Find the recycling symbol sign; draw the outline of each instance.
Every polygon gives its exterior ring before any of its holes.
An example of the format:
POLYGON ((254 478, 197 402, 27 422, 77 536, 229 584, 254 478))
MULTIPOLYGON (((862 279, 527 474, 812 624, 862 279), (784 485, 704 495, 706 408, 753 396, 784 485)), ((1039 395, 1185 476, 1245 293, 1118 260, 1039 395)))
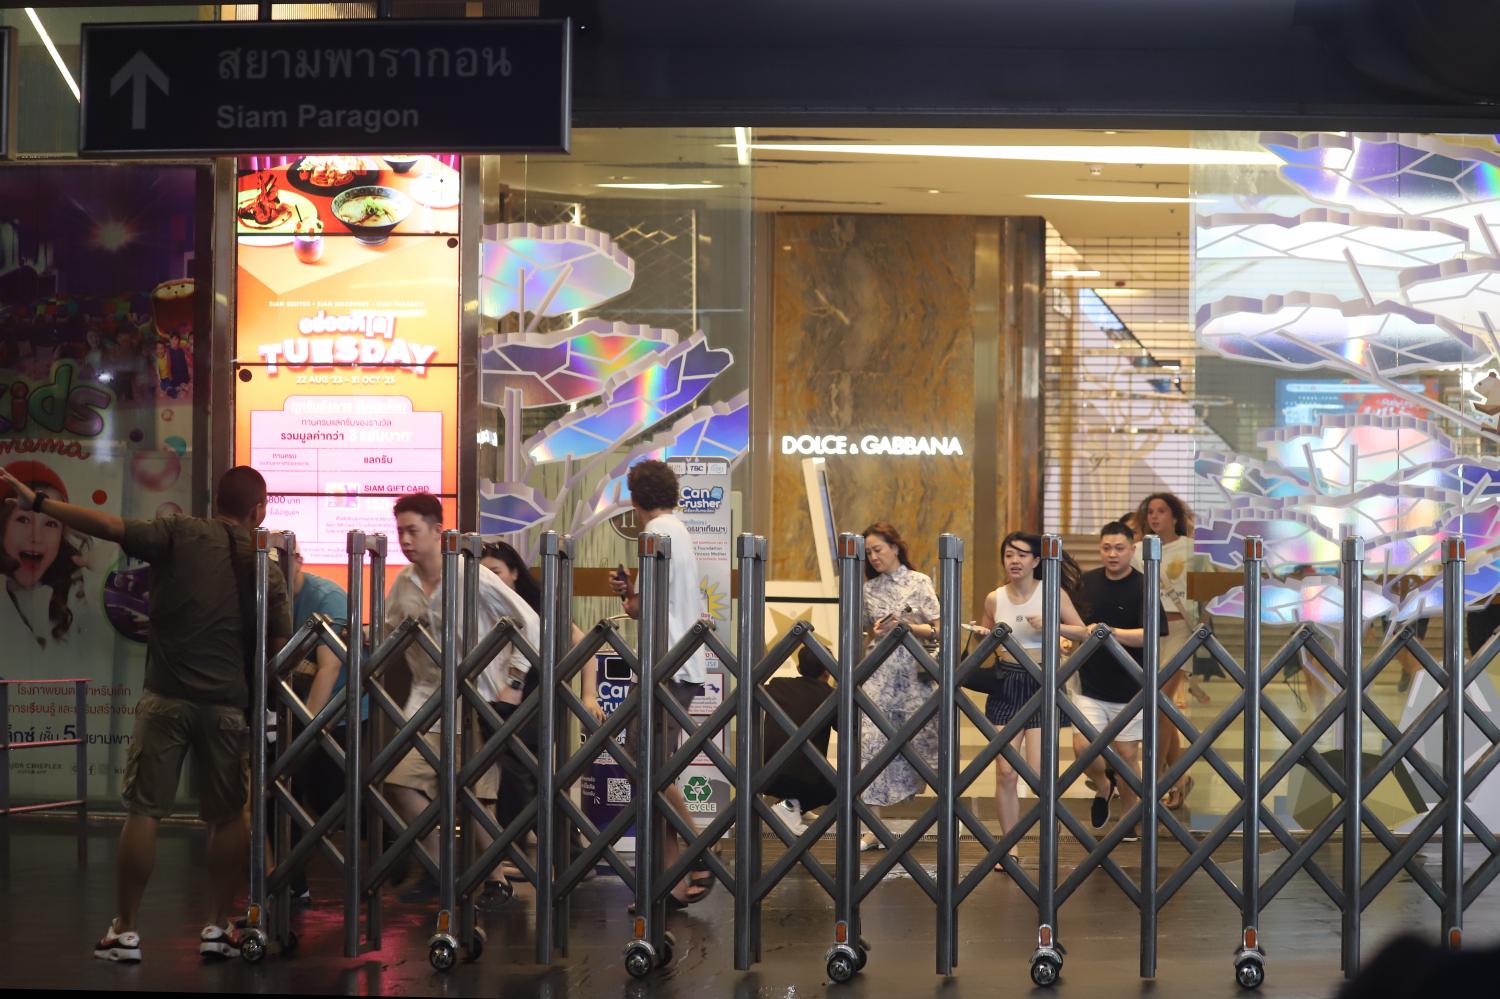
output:
POLYGON ((712 791, 711 783, 707 777, 700 775, 696 775, 689 778, 682 789, 685 797, 689 802, 699 803, 707 801, 711 797, 712 791))

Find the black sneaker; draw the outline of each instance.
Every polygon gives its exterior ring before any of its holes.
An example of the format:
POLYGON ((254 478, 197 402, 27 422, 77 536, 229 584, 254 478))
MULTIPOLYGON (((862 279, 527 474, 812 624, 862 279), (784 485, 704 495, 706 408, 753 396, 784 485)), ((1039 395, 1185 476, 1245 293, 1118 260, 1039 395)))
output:
POLYGON ((1110 810, 1110 800, 1108 796, 1096 796, 1092 799, 1090 815, 1091 827, 1097 830, 1103 828, 1108 821, 1110 810))
POLYGON ((475 900, 476 907, 481 911, 490 912, 497 911, 505 905, 514 895, 514 889, 508 881, 486 880, 482 894, 475 900))
POLYGON ((305 889, 298 893, 293 893, 291 899, 291 904, 294 909, 307 909, 312 907, 312 897, 309 889, 305 889))

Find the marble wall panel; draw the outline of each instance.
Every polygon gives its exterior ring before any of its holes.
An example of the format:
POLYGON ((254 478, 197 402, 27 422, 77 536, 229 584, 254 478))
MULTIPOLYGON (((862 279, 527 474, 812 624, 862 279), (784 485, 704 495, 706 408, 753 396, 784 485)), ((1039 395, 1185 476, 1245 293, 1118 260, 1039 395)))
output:
POLYGON ((973 217, 785 214, 774 216, 770 251, 772 407, 771 418, 771 579, 818 579, 800 458, 779 453, 782 434, 904 435, 957 437, 963 442, 964 456, 879 457, 858 455, 828 457, 827 467, 836 529, 858 531, 876 520, 891 520, 911 542, 913 563, 924 572, 934 572, 939 533, 973 537, 975 417, 974 406, 975 239, 977 226, 995 222, 973 217))

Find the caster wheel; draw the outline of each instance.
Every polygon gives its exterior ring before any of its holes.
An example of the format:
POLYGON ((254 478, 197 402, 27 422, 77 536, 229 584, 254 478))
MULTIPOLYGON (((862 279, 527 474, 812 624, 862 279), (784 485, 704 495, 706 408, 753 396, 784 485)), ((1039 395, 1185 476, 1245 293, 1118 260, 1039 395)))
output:
POLYGON ((655 955, 651 946, 643 941, 636 941, 628 945, 625 952, 625 966, 628 973, 635 979, 642 979, 648 976, 656 965, 655 955))
POLYGON ((429 946, 429 962, 434 969, 440 971, 449 971, 456 962, 457 955, 454 947, 446 942, 438 941, 429 946))
POLYGON ((835 983, 842 984, 852 980, 859 969, 858 959, 854 954, 841 950, 828 957, 827 973, 830 980, 835 983))
POLYGON ((1265 975, 1263 964, 1259 961, 1247 959, 1239 962, 1236 966, 1236 980, 1240 987, 1247 990, 1252 990, 1257 988, 1263 983, 1265 975))
POLYGON ((470 962, 479 960, 483 953, 486 939, 486 935, 481 927, 475 927, 472 941, 465 951, 465 960, 470 962))
POLYGON ((1051 987, 1056 981, 1060 972, 1060 965, 1054 958, 1044 956, 1034 959, 1031 965, 1030 973, 1033 983, 1039 987, 1051 987))
POLYGON ((866 965, 868 957, 868 951, 865 946, 861 946, 856 949, 856 971, 862 971, 866 965))
POLYGON ((282 947, 281 951, 284 956, 290 956, 296 953, 299 945, 299 935, 294 931, 289 931, 286 941, 282 947))
POLYGON ((675 939, 669 931, 664 936, 663 946, 657 955, 656 963, 657 967, 665 968, 671 964, 674 956, 674 949, 675 939))
POLYGON ((266 953, 266 944, 259 931, 251 931, 241 943, 240 953, 243 960, 252 964, 259 963, 264 957, 266 953))

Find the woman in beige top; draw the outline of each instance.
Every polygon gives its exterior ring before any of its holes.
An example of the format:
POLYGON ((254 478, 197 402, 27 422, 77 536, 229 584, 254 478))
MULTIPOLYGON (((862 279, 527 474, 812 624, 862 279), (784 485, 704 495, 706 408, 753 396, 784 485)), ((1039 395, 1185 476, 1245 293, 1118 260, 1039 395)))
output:
MULTIPOLYGON (((1198 626, 1200 615, 1197 603, 1187 597, 1188 574, 1198 568, 1199 559, 1194 555, 1193 516, 1187 504, 1170 492, 1157 492, 1145 497, 1134 516, 1140 534, 1156 534, 1162 541, 1160 583, 1162 603, 1169 625, 1168 633, 1160 641, 1159 666, 1165 668, 1190 639, 1198 626)), ((1159 713, 1157 733, 1157 767, 1159 776, 1179 760, 1185 750, 1178 729, 1159 713)), ((1162 690, 1180 708, 1187 706, 1184 691, 1191 669, 1188 662, 1162 685, 1162 690)), ((1185 776, 1164 794, 1163 801, 1171 809, 1181 808, 1193 786, 1192 776, 1185 776)), ((1138 549, 1134 562, 1140 568, 1141 557, 1138 549)))

